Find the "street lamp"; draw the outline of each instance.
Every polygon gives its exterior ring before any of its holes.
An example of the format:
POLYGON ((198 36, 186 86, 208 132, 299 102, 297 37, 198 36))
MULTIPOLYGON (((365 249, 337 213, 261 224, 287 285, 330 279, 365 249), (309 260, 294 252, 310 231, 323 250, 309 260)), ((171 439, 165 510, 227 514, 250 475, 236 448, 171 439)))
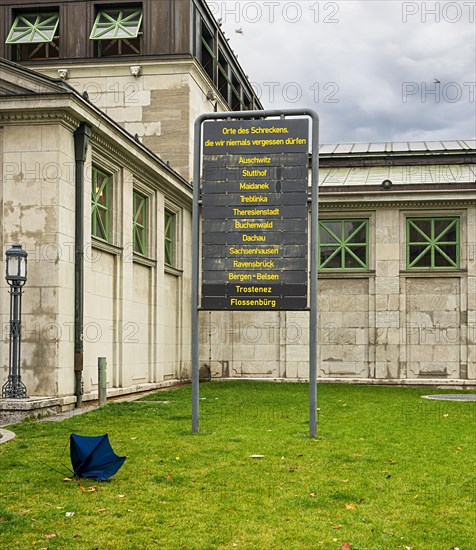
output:
POLYGON ((9 357, 9 370, 8 379, 2 388, 2 398, 19 399, 28 397, 26 386, 22 383, 20 374, 21 328, 21 312, 22 288, 27 280, 27 252, 23 250, 21 245, 15 243, 6 253, 6 280, 10 287, 10 334, 9 357))

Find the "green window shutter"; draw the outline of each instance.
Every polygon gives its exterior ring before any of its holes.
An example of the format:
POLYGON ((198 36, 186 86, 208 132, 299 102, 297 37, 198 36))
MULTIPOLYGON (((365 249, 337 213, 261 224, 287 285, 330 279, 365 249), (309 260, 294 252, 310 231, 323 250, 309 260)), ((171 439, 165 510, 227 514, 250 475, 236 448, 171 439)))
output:
POLYGON ((460 263, 460 217, 444 217, 428 218, 407 218, 407 241, 406 263, 407 269, 459 269, 460 263))
POLYGON ((175 257, 175 225, 176 215, 172 212, 165 210, 164 223, 164 256, 166 265, 174 267, 175 257))
POLYGON ((110 192, 110 176, 93 166, 92 175, 92 235, 99 239, 109 242, 110 234, 110 192))
POLYGON ((38 43, 48 43, 53 41, 59 24, 59 13, 30 13, 17 16, 8 35, 6 42, 7 44, 38 43))
POLYGON ((135 253, 142 255, 147 255, 147 197, 139 193, 134 191, 133 196, 133 249, 135 253))
POLYGON ((90 37, 91 40, 105 40, 124 39, 137 38, 143 18, 143 14, 142 9, 132 8, 128 9, 108 9, 100 10, 96 18, 90 37))
POLYGON ((368 226, 368 219, 336 219, 334 220, 321 220, 319 223, 319 269, 324 270, 367 270, 369 265, 368 226))

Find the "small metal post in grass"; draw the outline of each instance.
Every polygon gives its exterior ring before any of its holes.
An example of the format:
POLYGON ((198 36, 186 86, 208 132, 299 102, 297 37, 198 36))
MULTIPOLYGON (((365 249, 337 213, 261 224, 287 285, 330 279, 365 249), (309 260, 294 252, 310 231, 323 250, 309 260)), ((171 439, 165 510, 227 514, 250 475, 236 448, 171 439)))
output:
POLYGON ((98 357, 98 398, 99 406, 105 405, 107 398, 107 361, 105 357, 98 357))
POLYGON ((10 287, 10 332, 9 355, 9 370, 8 379, 2 388, 2 398, 13 399, 20 399, 28 397, 26 387, 21 380, 20 366, 21 352, 21 318, 22 288, 27 280, 27 252, 23 250, 21 244, 14 244, 6 253, 6 280, 10 287))

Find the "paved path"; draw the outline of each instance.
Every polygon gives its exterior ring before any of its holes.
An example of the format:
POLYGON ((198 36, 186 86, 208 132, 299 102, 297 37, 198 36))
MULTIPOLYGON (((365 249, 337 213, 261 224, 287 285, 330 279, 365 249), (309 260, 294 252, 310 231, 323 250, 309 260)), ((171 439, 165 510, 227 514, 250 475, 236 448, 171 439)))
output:
POLYGON ((431 395, 422 396, 423 398, 435 400, 461 401, 476 401, 476 394, 437 394, 431 395))

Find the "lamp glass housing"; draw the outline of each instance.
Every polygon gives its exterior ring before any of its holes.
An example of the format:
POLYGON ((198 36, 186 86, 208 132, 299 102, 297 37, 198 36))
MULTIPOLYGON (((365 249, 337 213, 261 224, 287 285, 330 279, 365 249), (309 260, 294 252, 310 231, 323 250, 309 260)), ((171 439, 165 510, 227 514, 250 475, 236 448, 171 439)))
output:
POLYGON ((6 253, 6 279, 9 284, 24 284, 27 279, 27 252, 22 249, 21 245, 15 243, 6 253))

